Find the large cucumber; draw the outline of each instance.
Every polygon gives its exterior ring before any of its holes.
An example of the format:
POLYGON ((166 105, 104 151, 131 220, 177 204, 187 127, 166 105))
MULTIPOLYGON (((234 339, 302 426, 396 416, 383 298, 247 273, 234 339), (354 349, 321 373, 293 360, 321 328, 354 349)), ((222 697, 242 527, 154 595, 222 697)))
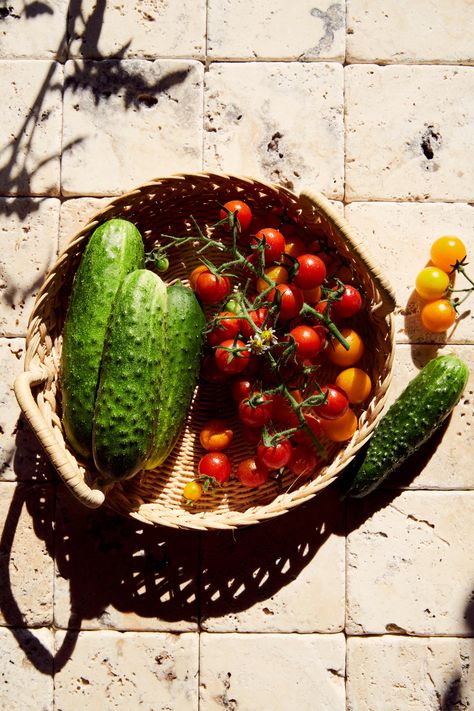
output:
POLYGON ((370 493, 427 440, 451 412, 460 399, 469 377, 469 371, 465 363, 455 355, 442 355, 430 360, 409 384, 380 420, 369 443, 365 456, 352 481, 346 495, 351 497, 360 498, 370 493))
POLYGON ((132 477, 141 469, 148 458, 154 441, 160 407, 164 351, 166 340, 167 289, 160 277, 148 270, 142 269, 133 272, 125 277, 118 291, 110 320, 105 343, 94 415, 93 438, 93 452, 95 465, 105 481, 116 481, 132 477))
POLYGON ((152 451, 144 468, 151 469, 163 463, 175 445, 184 424, 199 374, 205 324, 205 316, 193 291, 179 282, 177 282, 168 288, 167 345, 162 367, 164 371, 163 390, 160 404, 159 423, 152 451))
POLYGON ((108 320, 118 287, 126 274, 133 270, 144 266, 144 247, 142 238, 136 227, 129 221, 117 218, 105 222, 95 230, 89 240, 75 276, 64 326, 61 362, 62 420, 67 439, 77 454, 89 459, 92 449, 92 421, 104 341, 108 320))

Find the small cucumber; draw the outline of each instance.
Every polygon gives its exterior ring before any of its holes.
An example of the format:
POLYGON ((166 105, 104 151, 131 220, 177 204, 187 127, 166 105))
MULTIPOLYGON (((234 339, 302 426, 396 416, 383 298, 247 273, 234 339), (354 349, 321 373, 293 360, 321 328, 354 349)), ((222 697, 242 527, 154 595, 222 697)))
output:
POLYGON ((460 399, 469 377, 469 371, 465 363, 455 355, 441 355, 428 362, 381 418, 370 441, 361 465, 357 471, 345 496, 360 498, 370 493, 424 443, 449 415, 460 399))
POLYGON ((146 469, 152 469, 163 463, 174 447, 183 427, 197 382, 200 366, 204 330, 206 322, 202 309, 193 291, 179 282, 175 282, 168 290, 167 339, 165 356, 162 365, 164 375, 158 425, 152 452, 145 466, 146 469))
POLYGON ((144 266, 144 246, 142 238, 136 227, 129 221, 117 218, 105 222, 94 231, 88 242, 74 279, 64 326, 61 365, 62 421, 66 437, 77 454, 87 459, 92 455, 92 421, 104 341, 109 317, 118 287, 125 275, 133 270, 144 266))
POLYGON ((93 454, 96 467, 105 482, 130 478, 141 469, 148 458, 154 441, 160 407, 160 395, 162 384, 164 350, 166 341, 167 288, 160 277, 149 270, 141 269, 127 275, 119 288, 111 315, 105 343, 94 415, 93 434, 93 454))

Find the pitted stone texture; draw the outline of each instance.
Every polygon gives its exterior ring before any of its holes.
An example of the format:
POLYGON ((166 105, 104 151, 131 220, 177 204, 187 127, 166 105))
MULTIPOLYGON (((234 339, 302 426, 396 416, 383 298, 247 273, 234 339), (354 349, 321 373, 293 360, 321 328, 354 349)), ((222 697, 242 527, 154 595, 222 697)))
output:
POLYGON ((470 118, 472 112, 471 99, 474 89, 474 75, 470 67, 352 65, 345 68, 346 146, 346 200, 422 200, 472 201, 474 197, 474 165, 470 153, 472 134, 470 118))
POLYGON ((65 73, 64 120, 62 166, 62 191, 64 195, 110 195, 123 192, 160 175, 184 171, 192 172, 201 169, 203 67, 199 62, 178 60, 149 61, 143 60, 105 61, 67 61, 65 73))
POLYGON ((257 3, 249 3, 245 0, 210 0, 208 11, 208 55, 213 58, 312 59, 343 60, 345 45, 344 27, 345 23, 345 6, 343 2, 332 2, 332 0, 300 0, 295 6, 285 0, 263 0, 257 3))
POLYGON ((59 219, 59 200, 52 198, 0 198, 0 336, 20 336, 26 334, 27 324, 38 291, 42 285, 46 273, 51 266, 56 256, 59 219))
POLYGON ((0 625, 15 627, 27 626, 31 627, 51 625, 52 621, 53 603, 53 563, 52 554, 53 504, 51 487, 47 485, 15 484, 8 482, 0 482, 0 520, 4 521, 3 528, 0 579, 0 625))
POLYGON ((207 534, 202 541, 201 606, 201 628, 212 632, 338 632, 344 627, 345 566, 344 536, 344 510, 333 489, 322 492, 311 502, 272 521, 264 522, 251 528, 207 534), (249 556, 249 550, 257 550, 259 555, 249 556))
POLYGON ((415 635, 472 635, 472 609, 474 569, 474 555, 471 543, 471 533, 474 510, 474 492, 460 492, 408 491, 394 497, 394 492, 375 493, 365 499, 354 500, 349 503, 347 550, 347 594, 346 633, 356 635, 394 633, 405 633, 415 635))
POLYGON ((0 656, 0 709, 18 709, 22 711, 50 711, 53 707, 53 633, 48 629, 12 629, 0 628, 0 648, 2 652, 0 656))
POLYGON ((59 195, 62 112, 62 90, 63 70, 60 64, 44 60, 6 60, 0 62, 0 78, 2 90, 2 120, 0 124, 0 192, 4 195, 59 195))
POLYGON ((435 0, 422 0, 406 5, 396 0, 385 0, 382 4, 369 0, 350 0, 347 4, 347 62, 399 62, 420 63, 427 62, 439 64, 457 63, 472 64, 473 60, 472 47, 472 39, 467 29, 472 23, 472 2, 468 0, 454 0, 448 4, 435 0))
POLYGON ((330 198, 341 199, 343 190, 343 71, 341 65, 315 62, 303 63, 256 62, 252 63, 213 63, 206 74, 204 142, 204 164, 206 169, 246 175, 272 181, 290 188, 309 186, 323 192, 330 198), (303 115, 310 118, 302 120, 303 115))
MULTIPOLYGON (((424 343, 430 342, 442 345, 447 339, 451 343, 474 343, 474 317, 471 305, 472 295, 460 309, 461 319, 445 334, 428 333, 421 324, 420 311, 424 303, 414 290, 417 273, 430 263, 430 248, 435 239, 443 235, 456 235, 464 241, 469 252, 474 239, 474 211, 470 205, 441 203, 383 203, 355 202, 345 206, 345 216, 350 225, 360 233, 361 238, 384 275, 389 279, 396 295, 397 305, 395 313, 396 338, 398 342, 424 343)), ((463 288, 471 286, 462 275, 457 275, 456 288, 463 288)))
POLYGON ((2 3, 0 10, 0 58, 63 59, 66 49, 66 19, 69 3, 65 0, 49 0, 45 2, 26 2, 22 0, 8 0, 8 3, 2 3))
POLYGON ((102 209, 110 202, 110 198, 89 198, 74 198, 66 200, 61 204, 59 235, 59 251, 64 250, 72 238, 92 219, 96 212, 102 209))
POLYGON ((81 3, 81 13, 86 19, 85 27, 75 16, 70 16, 69 29, 71 39, 69 48, 70 56, 99 59, 112 57, 127 58, 137 57, 152 58, 163 56, 184 57, 200 57, 204 55, 205 47, 206 0, 182 0, 178 3, 168 0, 142 0, 138 3, 111 2, 103 3, 99 17, 93 22, 94 16, 99 14, 95 0, 86 0, 81 3), (100 21, 100 33, 97 38, 97 25, 100 21))
POLYGON ((415 345, 400 345, 396 347, 393 378, 387 401, 387 407, 391 404, 425 364, 437 355, 456 354, 466 363, 470 371, 470 378, 463 395, 450 416, 433 435, 426 444, 401 467, 382 483, 382 488, 445 489, 474 489, 474 440, 473 436, 474 424, 474 348, 467 346, 446 346, 437 350, 431 346, 415 345))
POLYGON ((91 511, 78 503, 62 486, 58 493, 56 508, 56 541, 55 558, 56 564, 54 617, 56 626, 62 628, 171 631, 176 632, 195 631, 197 627, 197 583, 199 567, 197 534, 190 533, 184 546, 182 532, 171 529, 143 525, 130 517, 120 516, 104 510, 91 511))
POLYGON ((275 711, 286 711, 297 708, 302 711, 343 711, 345 707, 344 672, 345 662, 345 643, 343 634, 328 635, 246 634, 214 634, 202 633, 200 655, 200 711, 216 711, 223 708, 236 709, 271 709, 275 711))
MULTIPOLYGON (((80 631, 74 649, 66 664, 55 675, 55 708, 59 711, 81 711, 86 707, 92 709, 104 708, 105 702, 107 710, 126 711, 131 708, 158 709, 165 711, 197 711, 198 676, 198 635, 192 633, 177 635, 162 633, 139 633, 131 632, 121 633, 113 631, 89 632, 80 631)), ((65 637, 65 632, 56 632, 56 647, 60 649, 65 637)))
POLYGON ((414 638, 382 636, 378 638, 349 638, 347 642, 347 711, 384 711, 394 708, 406 711, 438 711, 442 709, 468 709, 474 702, 474 680, 472 658, 472 640, 448 638, 414 638))

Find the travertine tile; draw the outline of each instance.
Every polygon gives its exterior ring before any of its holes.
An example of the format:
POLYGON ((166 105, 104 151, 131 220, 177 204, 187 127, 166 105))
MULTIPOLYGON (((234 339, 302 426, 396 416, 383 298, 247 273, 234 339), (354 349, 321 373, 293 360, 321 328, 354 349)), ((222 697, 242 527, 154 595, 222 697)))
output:
POLYGON ((15 627, 48 625, 52 623, 53 600, 53 565, 52 552, 53 504, 51 487, 47 485, 15 484, 8 482, 0 482, 0 519, 3 523, 1 567, 0 572, 0 624, 15 627))
POLYGON ((72 13, 69 17, 69 32, 71 37, 69 47, 70 56, 89 58, 117 57, 122 58, 140 57, 153 58, 162 56, 185 57, 202 57, 205 51, 206 0, 182 0, 178 3, 167 0, 142 0, 138 3, 108 2, 98 11, 97 3, 92 0, 82 0, 81 5, 81 14, 85 19, 84 23, 72 13), (100 21, 100 33, 96 30, 100 21))
POLYGON ((138 59, 118 61, 68 61, 65 66, 64 120, 62 166, 62 191, 64 195, 110 195, 122 192, 156 177, 182 171, 201 170, 203 66, 199 62, 180 60, 147 61, 138 59))
POLYGON ((474 199, 474 166, 470 154, 472 132, 470 122, 474 75, 470 67, 352 65, 345 68, 346 162, 346 196, 347 200, 427 200, 470 201, 474 199))
POLYGON ((22 711, 50 711, 53 707, 53 633, 48 629, 12 629, 0 628, 0 648, 2 652, 0 656, 0 708, 5 709, 18 709, 22 711))
POLYGON ((241 634, 212 634, 202 633, 200 652, 200 711, 211 711, 224 708, 241 709, 272 709, 276 711, 286 711, 297 708, 302 711, 343 711, 345 707, 344 674, 345 660, 345 642, 342 634, 329 635, 241 634))
POLYGON ((389 632, 419 635, 472 635, 472 583, 474 571, 474 558, 471 542, 472 518, 474 514, 474 492, 420 492, 409 491, 399 495, 375 493, 365 499, 349 501, 349 531, 347 539, 347 599, 346 630, 348 634, 379 634, 389 632))
POLYGON ((0 19, 0 58, 63 59, 66 48, 66 18, 69 4, 67 0, 49 0, 45 2, 26 2, 22 0, 9 0, 8 4, 2 3, 0 19))
POLYGON ((3 103, 2 120, 0 124, 0 193, 4 195, 55 195, 59 194, 62 105, 61 107, 63 70, 60 64, 44 60, 0 60, 0 81, 3 103))
POLYGON ((110 198, 86 198, 74 198, 66 200, 61 204, 59 235, 59 250, 62 251, 67 245, 70 239, 91 219, 95 213, 104 207, 110 202, 110 198))
POLYGON ((317 59, 340 60, 344 59, 345 43, 344 27, 345 23, 345 6, 343 2, 331 2, 331 0, 300 0, 295 5, 283 0, 263 0, 257 3, 250 3, 246 0, 210 0, 208 10, 208 55, 214 58, 303 59, 317 59))
MULTIPOLYGON (((144 633, 103 631, 99 632, 80 632, 70 658, 62 669, 58 670, 55 676, 55 710, 60 711, 81 711, 85 706, 90 709, 103 708, 105 702, 107 710, 128 711, 132 708, 155 709, 166 711, 197 711, 198 635, 192 633, 177 635, 162 633, 144 633)), ((59 649, 64 639, 64 632, 57 632, 56 644, 59 649)))
POLYGON ((244 529, 207 534, 202 540, 201 607, 203 629, 214 632, 335 632, 343 630, 344 622, 345 567, 343 508, 331 488, 322 492, 311 502, 274 520, 244 529), (256 551, 256 555, 249 555, 249 551, 256 551))
POLYGON ((474 680, 472 668, 472 641, 458 638, 410 638, 395 636, 383 636, 379 638, 349 638, 347 642, 347 711, 385 711, 389 709, 435 711, 442 709, 467 709, 474 701, 474 680))
POLYGON ((385 0, 381 3, 370 0, 347 0, 347 60, 351 62, 371 62, 450 63, 473 63, 472 38, 467 28, 472 24, 473 15, 471 0, 454 0, 449 3, 438 2, 431 0, 419 0, 415 3, 404 4, 396 0, 385 0))
MULTIPOLYGON (((430 334, 421 326, 420 311, 423 303, 414 290, 416 277, 419 271, 430 263, 430 248, 435 239, 443 235, 456 235, 464 241, 469 255, 474 245, 474 212, 471 206, 466 204, 432 203, 382 203, 355 202, 346 206, 345 213, 347 221, 358 231, 376 263, 389 280, 396 293, 397 307, 395 312, 396 338, 398 342, 432 342, 442 345, 448 338, 451 343, 474 343, 474 317, 472 309, 473 295, 460 308, 461 318, 455 327, 446 334, 430 334)), ((456 288, 464 288, 471 285, 459 274, 456 281, 456 288)), ((474 271, 468 266, 467 271, 473 277, 474 271)))
POLYGON ((38 291, 42 284, 47 271, 51 266, 56 256, 59 219, 59 200, 52 198, 0 198, 0 238, 1 242, 0 259, 0 336, 20 336, 26 334, 27 323, 38 291))
POLYGON ((254 62, 250 63, 213 63, 206 75, 204 141, 204 167, 208 169, 263 178, 292 188, 306 186, 323 192, 330 198, 341 199, 343 189, 343 81, 342 66, 335 63, 311 63, 254 62))
POLYGON ((62 486, 58 492, 56 511, 56 531, 55 624, 59 627, 79 627, 83 629, 152 630, 181 632, 196 630, 198 614, 196 592, 198 572, 197 545, 197 534, 144 525, 131 518, 114 514, 107 510, 88 510, 76 501, 62 486))

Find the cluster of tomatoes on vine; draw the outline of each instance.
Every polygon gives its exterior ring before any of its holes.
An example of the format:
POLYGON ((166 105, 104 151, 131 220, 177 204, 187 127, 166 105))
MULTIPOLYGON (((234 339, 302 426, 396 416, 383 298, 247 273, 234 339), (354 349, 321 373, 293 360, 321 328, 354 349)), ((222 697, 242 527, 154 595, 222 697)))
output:
MULTIPOLYGON (((297 234, 293 223, 281 212, 271 212, 267 219, 271 226, 255 225, 250 207, 243 201, 233 200, 222 207, 216 229, 231 230, 231 246, 224 249, 220 240, 200 234, 202 262, 189 276, 190 285, 202 303, 216 309, 208 324, 202 379, 213 382, 228 382, 244 439, 255 447, 255 454, 237 463, 234 475, 244 487, 256 488, 288 471, 297 479, 311 477, 325 453, 324 441, 341 442, 351 438, 359 424, 353 405, 364 403, 372 388, 370 375, 355 365, 361 360, 365 347, 362 337, 347 324, 363 307, 362 292, 351 283, 353 273, 326 246, 322 237, 308 244, 297 234), (318 383, 318 373, 322 357, 342 368, 333 383, 318 383), (203 255, 208 247, 222 253, 219 266, 203 255), (344 281, 334 275, 336 269, 348 278, 344 281)), ((199 499, 208 488, 224 484, 232 477, 232 463, 226 452, 235 434, 227 420, 213 418, 200 431, 200 443, 206 451, 199 463, 196 479, 186 485, 183 496, 189 502, 199 499)))

